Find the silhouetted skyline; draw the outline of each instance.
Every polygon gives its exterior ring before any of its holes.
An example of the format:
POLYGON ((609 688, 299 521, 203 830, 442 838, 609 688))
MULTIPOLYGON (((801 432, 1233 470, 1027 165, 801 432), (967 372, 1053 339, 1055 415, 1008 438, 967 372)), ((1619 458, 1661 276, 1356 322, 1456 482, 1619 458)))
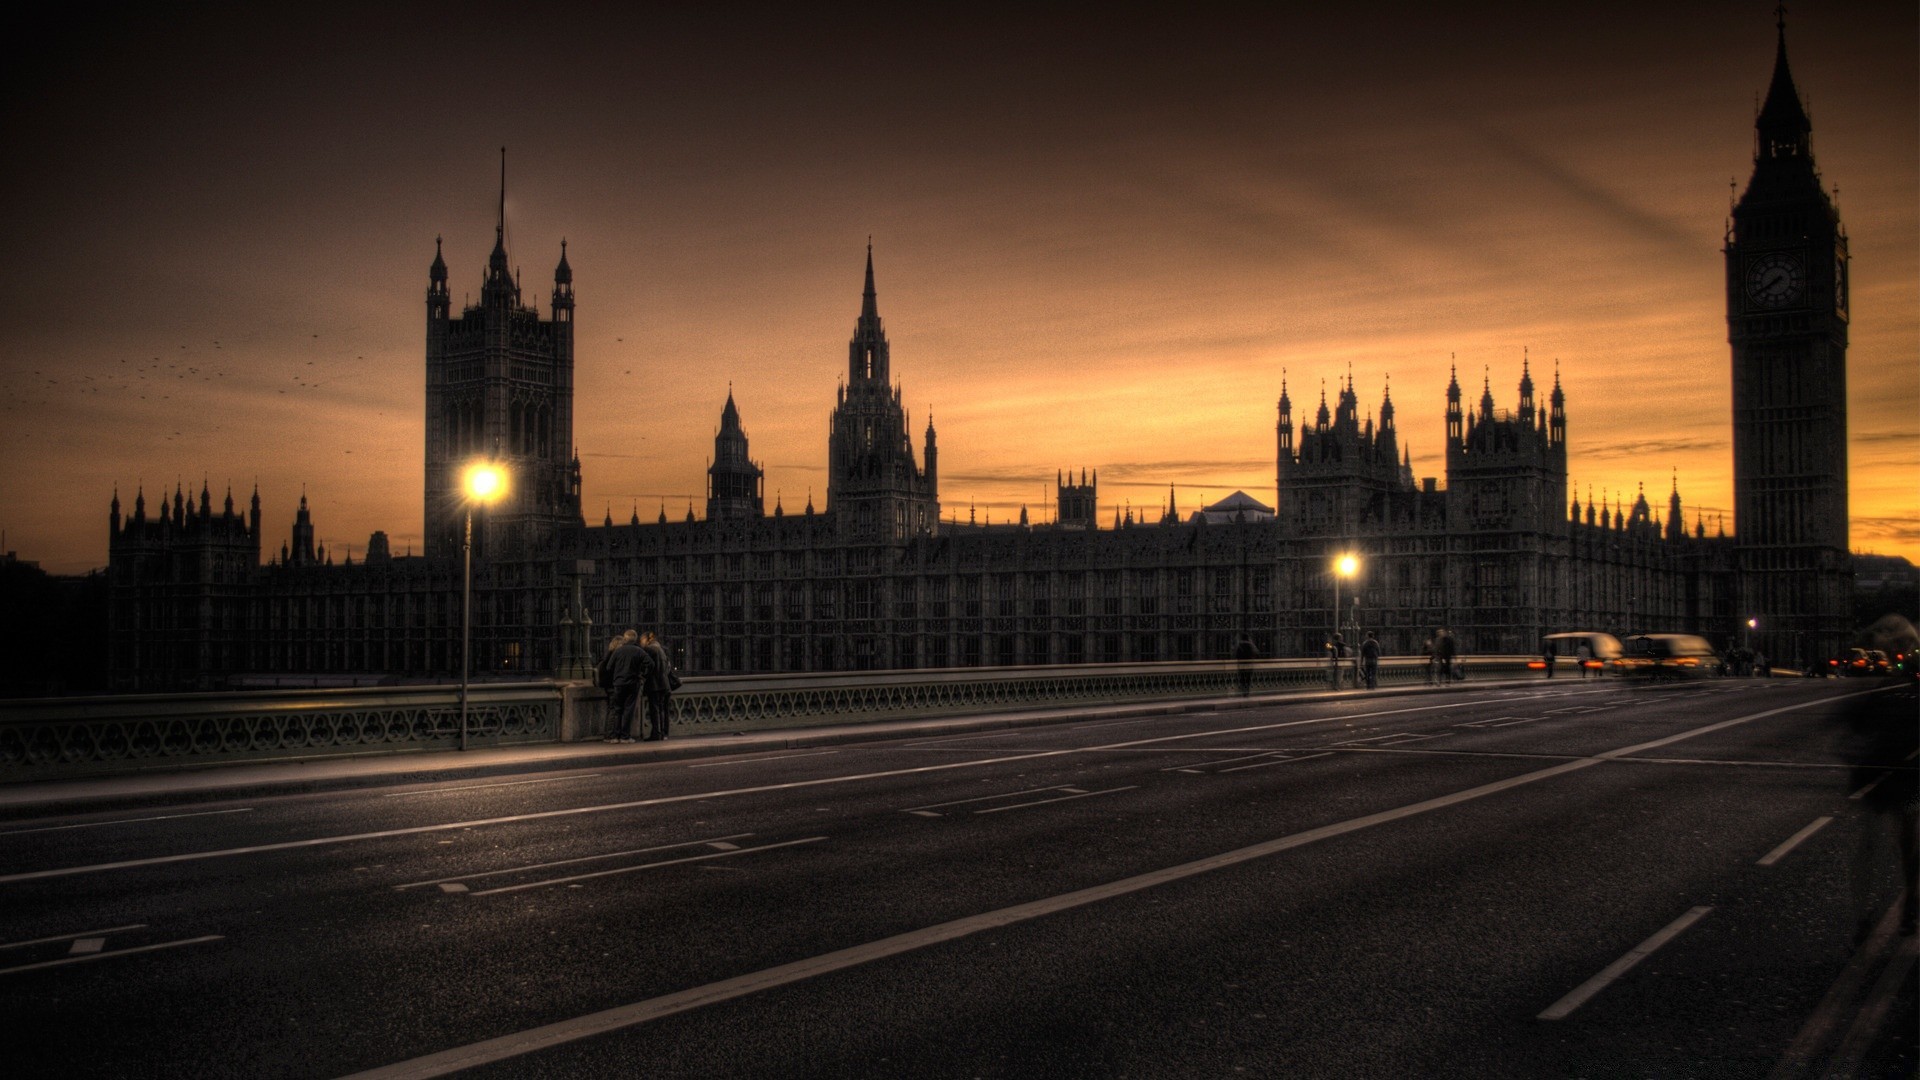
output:
MULTIPOLYGON (((1512 5, 1332 13, 1122 12, 1091 19, 972 8, 948 16, 796 11, 549 16, 502 8, 485 18, 421 11, 135 13, 105 28, 48 14, 37 56, 10 72, 14 244, 0 364, 0 521, 19 554, 63 573, 105 564, 107 499, 203 482, 244 501, 257 479, 275 551, 304 489, 329 550, 359 549, 373 529, 420 550, 423 298, 436 235, 442 237, 455 301, 477 292, 494 225, 498 147, 508 148, 507 244, 532 297, 543 295, 564 237, 578 290, 577 420, 588 522, 704 505, 704 466, 730 383, 773 499, 793 510, 824 496, 824 430, 856 315, 868 235, 897 378, 914 424, 938 420, 946 512, 1044 516, 1056 469, 1099 468, 1102 501, 1156 510, 1170 483, 1192 507, 1238 490, 1272 498, 1275 408, 1284 368, 1298 410, 1352 372, 1362 403, 1376 409, 1388 375, 1416 475, 1438 476, 1448 364, 1512 409, 1524 351, 1539 379, 1558 366, 1568 397, 1571 485, 1582 499, 1662 494, 1675 474, 1688 506, 1733 521, 1722 234, 1731 181, 1751 171, 1753 108, 1772 68, 1772 4, 1669 10, 1640 3, 1572 13, 1512 5)), ((1851 233, 1854 302, 1849 362, 1853 547, 1920 558, 1920 507, 1911 481, 1920 325, 1920 166, 1912 5, 1809 5, 1788 15, 1787 43, 1814 122, 1814 153, 1851 233)))

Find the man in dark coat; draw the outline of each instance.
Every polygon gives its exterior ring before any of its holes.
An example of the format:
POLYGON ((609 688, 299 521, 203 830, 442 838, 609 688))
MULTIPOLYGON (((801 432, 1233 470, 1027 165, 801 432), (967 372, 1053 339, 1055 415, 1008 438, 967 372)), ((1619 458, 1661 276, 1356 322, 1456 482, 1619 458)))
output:
POLYGON ((1360 648, 1361 666, 1366 688, 1370 690, 1377 689, 1377 675, 1380 657, 1380 646, 1373 631, 1368 631, 1360 648))
POLYGON ((649 659, 640 645, 637 631, 629 629, 622 634, 605 662, 608 671, 610 731, 603 741, 611 743, 633 743, 632 728, 645 670, 649 659))
POLYGON ((671 681, 674 668, 656 634, 649 630, 642 639, 641 647, 647 658, 645 669, 644 688, 650 730, 644 739, 651 741, 662 741, 667 739, 671 712, 670 698, 673 687, 671 681))
POLYGON ((1457 644, 1451 631, 1443 628, 1437 632, 1435 641, 1436 665, 1442 681, 1452 681, 1460 677, 1455 667, 1457 644))

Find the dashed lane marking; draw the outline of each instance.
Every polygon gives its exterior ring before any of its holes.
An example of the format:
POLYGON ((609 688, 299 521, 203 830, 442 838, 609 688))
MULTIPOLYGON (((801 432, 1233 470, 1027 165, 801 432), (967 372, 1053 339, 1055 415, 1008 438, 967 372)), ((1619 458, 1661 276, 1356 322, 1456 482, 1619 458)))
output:
POLYGON ((194 938, 115 950, 96 952, 53 960, 0 969, 0 975, 4 975, 63 966, 78 963, 126 956, 222 940, 225 935, 208 935, 194 938))
POLYGON ((826 841, 825 835, 763 845, 756 847, 717 851, 711 853, 586 873, 471 892, 470 895, 477 897, 571 883, 665 867, 758 853, 770 850, 826 841))
POLYGON ((562 866, 704 845, 724 849, 729 841, 751 837, 753 833, 742 833, 702 840, 695 840, 543 862, 500 869, 463 874, 393 886, 397 892, 432 885, 442 885, 448 882, 465 882, 480 878, 545 869, 562 866))
POLYGON ((1137 789, 1138 785, 1127 786, 1096 791, 1088 791, 1072 788, 1064 788, 1058 789, 1069 793, 1058 797, 992 807, 975 810, 974 814, 986 814, 1026 808, 1137 789))
POLYGON ((1328 751, 1293 757, 1280 757, 1275 760, 1246 765, 1241 765, 1232 768, 1217 770, 1221 773, 1240 771, 1248 769, 1288 764, 1324 757, 1333 756, 1332 751, 1328 751))
POLYGON ((1537 1018, 1543 1020, 1562 1020, 1643 960, 1707 914, 1712 910, 1712 906, 1696 906, 1653 935, 1540 1013, 1537 1018))
POLYGON ((1775 848, 1755 863, 1760 866, 1773 866, 1807 839, 1834 820, 1832 816, 1823 816, 1804 827, 1787 840, 1775 848))

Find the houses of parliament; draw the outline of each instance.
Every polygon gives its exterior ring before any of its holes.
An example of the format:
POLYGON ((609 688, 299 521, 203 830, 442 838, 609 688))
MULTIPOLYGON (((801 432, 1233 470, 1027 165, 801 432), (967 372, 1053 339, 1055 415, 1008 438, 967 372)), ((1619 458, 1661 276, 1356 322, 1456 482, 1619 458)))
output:
POLYGON ((1757 617, 1752 646, 1786 663, 1833 654, 1847 642, 1850 581, 1846 450, 1847 238, 1812 162, 1810 125, 1789 71, 1783 26, 1770 85, 1758 116, 1752 177, 1733 211, 1724 248, 1733 398, 1736 535, 1687 521, 1677 480, 1624 506, 1584 499, 1568 485, 1567 401, 1557 378, 1522 365, 1511 397, 1486 377, 1476 398, 1453 378, 1444 403, 1445 478, 1414 479, 1389 392, 1366 411, 1350 374, 1311 411, 1279 386, 1273 506, 1243 493, 1180 516, 1174 489, 1158 516, 1101 515, 1097 472, 1057 473, 1051 521, 986 524, 942 520, 936 430, 910 431, 878 306, 871 245, 843 381, 833 398, 824 507, 770 508, 733 393, 720 408, 703 518, 585 522, 573 428, 574 286, 563 242, 544 318, 509 271, 502 216, 477 303, 455 312, 439 251, 427 272, 424 552, 397 556, 376 532, 357 563, 321 550, 304 494, 287 545, 263 555, 260 493, 242 510, 202 489, 110 506, 109 685, 119 691, 217 688, 296 678, 370 682, 441 677, 461 671, 464 558, 471 516, 473 671, 503 677, 581 677, 612 630, 656 628, 692 675, 1225 659, 1243 634, 1263 657, 1320 656, 1332 628, 1374 631, 1390 655, 1416 653, 1436 627, 1449 627, 1467 652, 1525 655, 1556 630, 1690 631, 1727 646, 1757 617), (477 457, 505 466, 512 486, 498 505, 469 506, 459 471, 477 457), (1354 552, 1364 567, 1335 612, 1334 554, 1354 552))

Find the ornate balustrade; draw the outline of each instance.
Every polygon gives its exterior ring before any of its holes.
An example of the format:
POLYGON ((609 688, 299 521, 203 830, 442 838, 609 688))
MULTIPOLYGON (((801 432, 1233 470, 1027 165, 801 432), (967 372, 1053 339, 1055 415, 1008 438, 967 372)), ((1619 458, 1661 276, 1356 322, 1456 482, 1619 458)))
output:
MULTIPOLYGON (((228 762, 454 749, 459 744, 459 690, 452 686, 120 696, 0 702, 0 781, 91 775, 228 762)), ((1240 692, 1241 666, 1233 661, 1188 662, 692 677, 673 698, 675 732, 689 734, 1118 703, 1233 696, 1240 692)), ((474 684, 469 699, 469 746, 494 746, 595 738, 606 730, 604 694, 580 683, 546 682, 474 684)), ((1331 686, 1327 662, 1307 660, 1250 661, 1245 670, 1254 694, 1324 691, 1331 686)), ((1463 661, 1474 678, 1537 678, 1524 657, 1479 657, 1463 661)), ((1428 681, 1428 666, 1418 658, 1388 658, 1379 669, 1380 686, 1408 686, 1428 681)), ((1342 687, 1352 687, 1353 668, 1344 668, 1342 687)))
MULTIPOLYGON (((450 749, 459 746, 460 714, 457 685, 425 687, 141 695, 0 702, 0 779, 20 779, 86 775, 223 762, 450 749)), ((561 738, 563 685, 561 683, 476 684, 470 691, 468 713, 469 746, 551 742, 561 738)))

